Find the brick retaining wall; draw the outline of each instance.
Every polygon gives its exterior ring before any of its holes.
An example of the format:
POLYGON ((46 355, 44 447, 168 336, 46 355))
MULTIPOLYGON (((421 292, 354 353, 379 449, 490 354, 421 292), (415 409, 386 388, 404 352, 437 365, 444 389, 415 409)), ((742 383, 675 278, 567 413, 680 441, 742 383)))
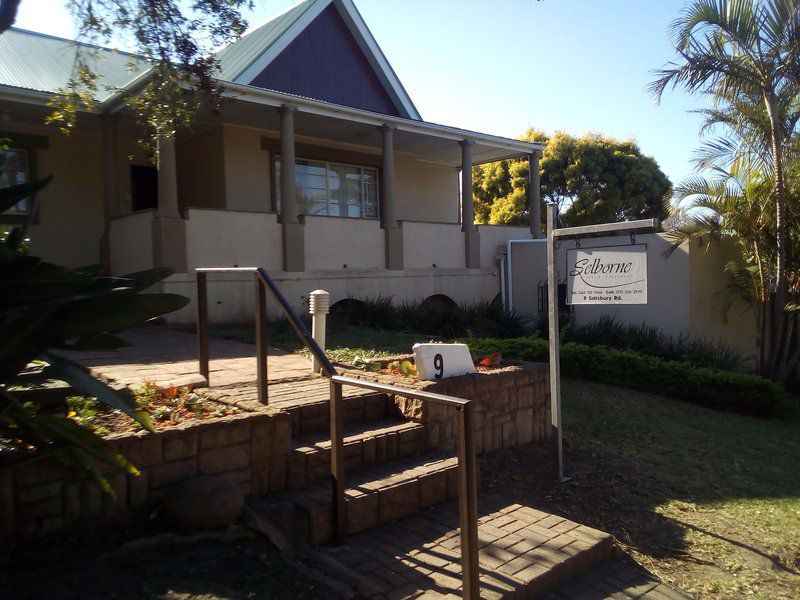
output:
MULTIPOLYGON (((481 453, 533 442, 545 441, 551 437, 549 366, 543 363, 509 361, 504 367, 436 381, 419 381, 405 377, 359 371, 348 371, 347 375, 402 387, 410 387, 418 390, 475 400, 476 450, 481 453)), ((397 397, 396 404, 403 415, 426 426, 426 444, 429 449, 454 446, 456 438, 456 424, 455 409, 427 402, 397 397)))
POLYGON ((150 512, 172 485, 198 474, 223 474, 242 488, 244 493, 259 495, 284 489, 287 457, 290 444, 291 418, 285 411, 266 411, 234 415, 202 421, 191 421, 153 433, 143 432, 111 435, 107 439, 140 469, 139 477, 103 468, 116 494, 114 499, 107 496, 94 483, 48 459, 25 464, 21 455, 6 457, 0 473, 0 538, 27 537, 50 532, 83 522, 106 523, 124 520, 127 516, 150 512), (13 467, 21 459, 23 464, 13 467))

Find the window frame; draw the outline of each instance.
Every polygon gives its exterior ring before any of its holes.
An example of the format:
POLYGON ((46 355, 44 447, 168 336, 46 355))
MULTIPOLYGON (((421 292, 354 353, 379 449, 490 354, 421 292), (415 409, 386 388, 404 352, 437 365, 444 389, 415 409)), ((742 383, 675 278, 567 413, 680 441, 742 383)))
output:
MULTIPOLYGON (((379 167, 333 161, 295 157, 295 168, 300 160, 321 167, 325 170, 325 188, 325 203, 327 210, 336 202, 330 195, 331 189, 329 184, 331 171, 335 171, 336 166, 359 170, 359 200, 361 204, 360 209, 361 215, 355 216, 347 214, 316 214, 299 211, 299 214, 315 217, 319 216, 326 217, 376 220, 380 222, 381 216, 380 189, 380 171, 379 167), (363 177, 366 170, 374 174, 375 200, 375 216, 364 216, 366 182, 363 177)), ((280 154, 275 154, 272 159, 273 171, 276 180, 274 185, 273 204, 274 213, 281 215, 278 209, 278 201, 279 181, 277 181, 278 171, 278 163, 282 163, 280 154)))
MULTIPOLYGON (((0 130, 0 139, 8 139, 7 148, 14 150, 24 150, 27 155, 27 173, 29 182, 37 181, 39 177, 38 166, 38 151, 49 149, 49 138, 46 136, 21 133, 17 132, 0 130)), ((0 224, 11 225, 23 225, 30 219, 31 223, 39 224, 40 208, 38 204, 34 207, 33 214, 29 211, 25 213, 12 213, 6 212, 0 213, 0 224)))
MULTIPOLYGON (((370 153, 305 143, 295 143, 295 159, 342 164, 365 168, 375 168, 377 173, 376 189, 377 193, 378 217, 339 217, 342 218, 360 218, 372 220, 381 220, 382 208, 382 201, 380 183, 382 176, 382 155, 378 153, 370 153)), ((281 143, 279 137, 261 137, 261 149, 268 152, 267 160, 270 176, 270 193, 269 212, 281 216, 277 208, 277 200, 278 186, 276 164, 276 159, 281 153, 281 143)))

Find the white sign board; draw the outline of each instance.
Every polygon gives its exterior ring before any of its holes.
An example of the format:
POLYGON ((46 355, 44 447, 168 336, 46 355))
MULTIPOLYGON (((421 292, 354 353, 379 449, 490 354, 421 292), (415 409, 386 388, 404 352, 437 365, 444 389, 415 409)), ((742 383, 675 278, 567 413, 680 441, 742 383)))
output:
POLYGON ((567 249, 567 304, 647 304, 647 248, 645 244, 633 245, 567 249))
POLYGON ((419 380, 432 380, 462 375, 476 372, 467 344, 445 344, 425 343, 413 345, 413 351, 419 380))

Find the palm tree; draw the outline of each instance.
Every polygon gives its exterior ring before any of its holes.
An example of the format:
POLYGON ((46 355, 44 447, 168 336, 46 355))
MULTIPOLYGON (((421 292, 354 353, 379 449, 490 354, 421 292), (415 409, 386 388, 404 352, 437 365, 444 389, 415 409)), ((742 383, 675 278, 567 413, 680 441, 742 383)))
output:
POLYGON ((771 269, 775 261, 771 247, 774 240, 774 205, 770 200, 773 195, 774 183, 769 172, 765 178, 753 162, 738 161, 727 170, 717 165, 713 166, 711 177, 694 176, 675 187, 673 211, 668 232, 672 242, 667 255, 686 242, 702 238, 719 245, 728 239, 736 245, 738 257, 724 267, 730 279, 724 306, 725 313, 738 301, 751 306, 754 310, 758 332, 758 370, 767 375, 766 357, 769 297, 768 289, 772 286, 771 269))
POLYGON ((789 333, 784 326, 787 301, 787 212, 785 186, 785 154, 791 144, 797 121, 789 115, 797 106, 800 77, 800 0, 694 0, 671 26, 675 49, 681 59, 660 70, 650 88, 658 101, 669 85, 710 95, 714 103, 715 118, 718 123, 738 122, 741 142, 751 153, 762 157, 772 172, 775 227, 774 302, 767 372, 774 376, 782 369, 781 358, 789 333), (742 106, 751 98, 757 98, 766 118, 760 121, 751 119, 742 106))

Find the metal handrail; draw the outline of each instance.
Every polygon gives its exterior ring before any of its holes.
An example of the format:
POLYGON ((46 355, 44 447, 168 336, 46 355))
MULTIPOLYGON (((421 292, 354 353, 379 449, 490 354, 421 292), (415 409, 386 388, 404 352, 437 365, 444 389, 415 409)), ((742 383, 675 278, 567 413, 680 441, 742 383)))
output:
POLYGON ((333 488, 334 537, 337 543, 343 543, 346 536, 345 465, 344 460, 344 412, 342 388, 346 385, 438 404, 456 408, 458 415, 457 452, 459 476, 459 522, 461 537, 462 581, 463 597, 471 600, 480 598, 478 551, 477 514, 477 464, 474 428, 474 404, 472 400, 340 376, 264 268, 257 267, 209 268, 195 268, 197 279, 198 318, 197 322, 198 358, 201 373, 210 385, 208 323, 207 273, 253 273, 255 286, 255 324, 256 330, 258 393, 259 401, 266 405, 268 400, 267 370, 266 289, 270 291, 300 339, 318 361, 324 376, 330 378, 331 469, 333 488))
POLYGON ((474 430, 474 402, 470 400, 342 376, 333 375, 330 382, 331 394, 330 414, 331 430, 331 468, 333 480, 334 510, 334 535, 336 543, 342 543, 346 535, 345 467, 344 454, 344 413, 342 387, 347 385, 412 399, 431 402, 456 408, 458 415, 457 451, 459 475, 459 521, 461 537, 462 579, 463 598, 476 599, 480 598, 478 551, 477 514, 477 463, 474 430))
POLYGON ((337 375, 337 371, 264 268, 260 267, 203 267, 195 269, 197 280, 197 317, 198 359, 200 371, 210 386, 207 284, 207 273, 253 273, 255 286, 255 319, 257 355, 257 382, 259 403, 268 404, 267 339, 266 289, 270 292, 299 338, 317 360, 325 376, 329 377, 337 375))

